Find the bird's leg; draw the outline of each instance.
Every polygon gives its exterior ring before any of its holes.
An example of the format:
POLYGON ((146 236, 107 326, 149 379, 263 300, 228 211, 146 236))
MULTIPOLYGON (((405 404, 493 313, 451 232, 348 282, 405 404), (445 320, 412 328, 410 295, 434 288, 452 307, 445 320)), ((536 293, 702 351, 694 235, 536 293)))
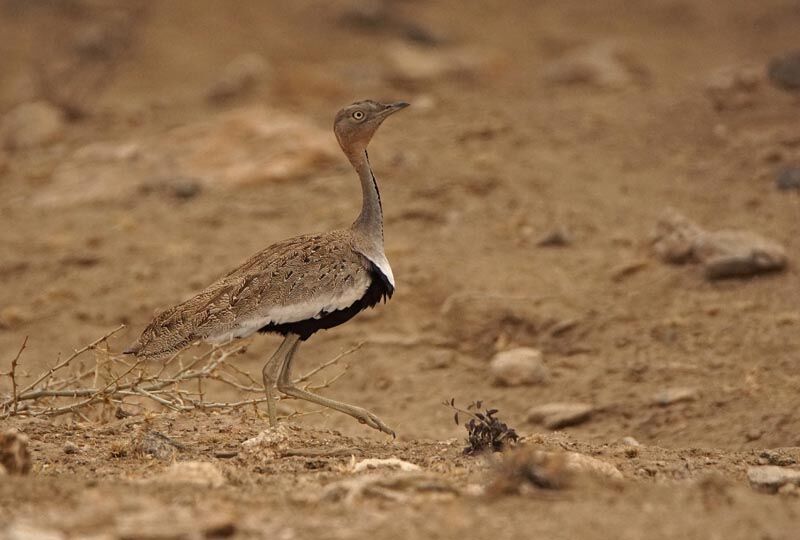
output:
POLYGON ((276 382, 275 371, 282 366, 289 351, 295 349, 300 337, 294 334, 288 334, 279 347, 273 354, 265 364, 262 370, 262 376, 267 402, 269 422, 271 427, 277 426, 277 415, 274 388, 276 382), (281 361, 275 365, 276 359, 281 361))
MULTIPOLYGON (((325 407, 333 409, 351 416, 359 421, 375 429, 391 435, 395 438, 395 432, 384 424, 382 420, 368 410, 328 398, 320 396, 296 387, 292 381, 291 373, 293 357, 299 344, 299 337, 295 336, 288 347, 279 371, 277 383, 277 387, 280 392, 292 397, 312 402, 325 407)), ((290 339, 291 333, 284 344, 290 339)))

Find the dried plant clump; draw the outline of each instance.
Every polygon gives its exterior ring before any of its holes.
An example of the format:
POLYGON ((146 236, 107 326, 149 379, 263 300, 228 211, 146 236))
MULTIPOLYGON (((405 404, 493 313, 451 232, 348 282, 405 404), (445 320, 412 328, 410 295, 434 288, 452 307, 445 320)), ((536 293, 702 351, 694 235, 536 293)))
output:
POLYGON ((468 405, 466 410, 455 407, 455 400, 444 401, 444 405, 454 409, 454 422, 459 425, 459 415, 464 415, 470 418, 465 425, 468 435, 468 445, 463 451, 465 455, 471 455, 490 450, 494 452, 499 452, 516 443, 519 437, 515 430, 493 416, 499 411, 495 409, 482 409, 482 401, 476 401, 468 405))
MULTIPOLYGON (((57 360, 51 367, 35 377, 28 377, 21 368, 23 352, 27 344, 27 337, 11 362, 9 371, 0 373, 0 379, 7 378, 10 382, 8 395, 0 392, 0 420, 14 416, 49 417, 70 414, 84 420, 108 420, 114 417, 119 418, 149 411, 235 410, 247 407, 255 407, 266 400, 261 377, 256 378, 229 361, 246 351, 246 342, 213 348, 203 354, 188 359, 179 354, 163 362, 154 363, 113 354, 109 349, 108 339, 125 327, 122 325, 65 358, 57 360), (244 395, 238 402, 214 402, 207 398, 211 385, 231 388, 244 395), (85 360, 93 352, 94 359, 85 360)), ((345 364, 336 375, 315 384, 310 382, 323 371, 338 364, 341 360, 361 347, 360 343, 312 369, 293 382, 308 390, 318 390, 332 385, 349 367, 345 364)), ((310 414, 294 412, 290 416, 310 414)))
POLYGON ((492 496, 525 494, 534 490, 559 490, 568 486, 572 478, 572 474, 566 455, 562 453, 557 454, 533 450, 529 448, 522 447, 510 452, 496 465, 491 479, 487 487, 487 494, 492 496))

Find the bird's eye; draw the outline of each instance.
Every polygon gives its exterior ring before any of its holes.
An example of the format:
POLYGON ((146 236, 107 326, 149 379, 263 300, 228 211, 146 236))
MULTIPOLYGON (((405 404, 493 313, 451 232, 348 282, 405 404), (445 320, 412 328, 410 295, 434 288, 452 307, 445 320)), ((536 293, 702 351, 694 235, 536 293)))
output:
POLYGON ((358 121, 362 120, 364 117, 365 116, 363 112, 359 110, 356 110, 352 115, 353 119, 354 119, 358 121))

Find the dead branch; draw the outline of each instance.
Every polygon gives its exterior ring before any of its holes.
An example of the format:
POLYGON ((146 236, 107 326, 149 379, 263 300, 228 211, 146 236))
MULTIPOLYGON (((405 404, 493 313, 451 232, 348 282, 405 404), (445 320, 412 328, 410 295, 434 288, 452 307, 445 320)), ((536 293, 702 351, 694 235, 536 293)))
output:
MULTIPOLYGON (((110 353, 107 340, 125 326, 121 325, 93 342, 79 349, 36 376, 32 382, 21 388, 17 371, 27 340, 21 347, 11 365, 11 371, 0 375, 11 377, 12 395, 0 401, 0 419, 15 416, 42 416, 51 417, 66 414, 73 414, 87 421, 96 416, 105 417, 108 406, 117 408, 128 405, 143 409, 146 404, 173 411, 208 410, 233 410, 244 407, 255 407, 266 401, 263 388, 252 375, 230 362, 232 357, 245 351, 246 344, 216 347, 188 359, 178 354, 155 366, 140 359, 130 359, 110 353), (208 401, 207 380, 229 387, 244 395, 242 399, 230 402, 208 401), (84 365, 83 356, 90 351, 95 351, 95 360, 90 368, 84 365), (68 370, 73 373, 62 376, 68 370)), ((336 375, 314 383, 314 378, 360 348, 364 343, 358 344, 313 368, 297 379, 296 383, 305 383, 304 388, 317 390, 331 386, 348 370, 348 364, 336 375)), ((286 418, 315 414, 320 411, 301 412, 293 411, 286 418)))
POLYGON ((0 377, 6 375, 10 377, 12 388, 12 409, 15 414, 18 409, 17 389, 16 370, 19 359, 28 342, 28 335, 24 339, 22 344, 11 363, 10 371, 6 374, 0 373, 0 377))

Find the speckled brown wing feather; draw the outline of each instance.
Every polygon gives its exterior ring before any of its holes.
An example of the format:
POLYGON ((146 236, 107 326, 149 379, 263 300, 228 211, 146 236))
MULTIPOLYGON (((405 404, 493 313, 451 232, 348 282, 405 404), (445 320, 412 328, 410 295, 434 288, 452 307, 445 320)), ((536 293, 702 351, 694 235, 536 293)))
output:
POLYGON ((371 281, 369 261, 352 249, 349 231, 334 231, 324 234, 300 236, 275 244, 256 254, 239 267, 191 298, 158 314, 143 332, 139 340, 125 352, 152 359, 164 358, 201 339, 218 342, 249 335, 265 324, 287 322, 316 316, 319 312, 346 307, 364 294, 371 281))

